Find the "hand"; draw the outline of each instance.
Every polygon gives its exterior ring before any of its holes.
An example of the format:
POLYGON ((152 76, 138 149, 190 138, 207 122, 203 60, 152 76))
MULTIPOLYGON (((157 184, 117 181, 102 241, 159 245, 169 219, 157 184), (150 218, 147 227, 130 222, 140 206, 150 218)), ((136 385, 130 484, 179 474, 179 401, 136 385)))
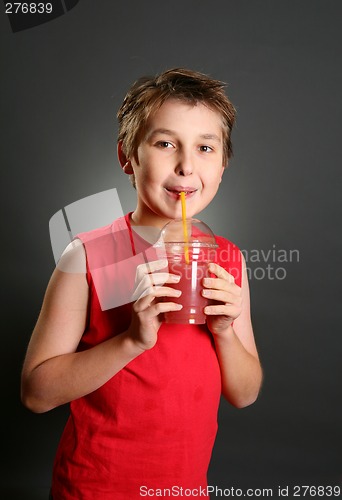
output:
POLYGON ((214 274, 217 278, 204 278, 203 283, 204 289, 202 293, 205 297, 218 302, 205 307, 204 311, 207 316, 207 324, 210 331, 215 335, 219 335, 225 332, 236 318, 239 316, 242 310, 242 291, 240 287, 235 284, 234 277, 217 264, 209 263, 209 271, 214 274))
POLYGON ((143 350, 151 349, 157 341, 157 334, 162 321, 160 314, 166 312, 180 310, 182 306, 173 302, 164 302, 157 300, 162 297, 180 297, 181 291, 163 285, 166 283, 178 283, 181 277, 167 272, 155 272, 165 269, 168 265, 166 260, 159 260, 137 266, 135 291, 133 295, 136 300, 132 308, 132 318, 130 326, 127 333, 137 345, 143 350))

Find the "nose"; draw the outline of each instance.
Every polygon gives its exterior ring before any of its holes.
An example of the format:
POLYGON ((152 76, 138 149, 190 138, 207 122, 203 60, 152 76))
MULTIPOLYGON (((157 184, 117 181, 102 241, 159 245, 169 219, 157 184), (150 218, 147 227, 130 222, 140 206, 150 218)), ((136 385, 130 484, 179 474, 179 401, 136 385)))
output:
POLYGON ((193 159, 190 152, 187 152, 183 150, 181 154, 180 155, 176 170, 177 175, 183 176, 187 176, 192 174, 193 172, 193 159))

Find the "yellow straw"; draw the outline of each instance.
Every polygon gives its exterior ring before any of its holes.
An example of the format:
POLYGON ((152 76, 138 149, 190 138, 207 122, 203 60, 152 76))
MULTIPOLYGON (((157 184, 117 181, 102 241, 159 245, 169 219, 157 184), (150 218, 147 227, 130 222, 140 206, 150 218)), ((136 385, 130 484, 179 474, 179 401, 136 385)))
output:
POLYGON ((189 249, 187 244, 188 242, 188 236, 186 218, 186 207, 185 196, 185 192, 181 191, 183 192, 180 192, 181 202, 182 212, 183 232, 185 244, 184 253, 186 265, 190 263, 189 254, 189 249))

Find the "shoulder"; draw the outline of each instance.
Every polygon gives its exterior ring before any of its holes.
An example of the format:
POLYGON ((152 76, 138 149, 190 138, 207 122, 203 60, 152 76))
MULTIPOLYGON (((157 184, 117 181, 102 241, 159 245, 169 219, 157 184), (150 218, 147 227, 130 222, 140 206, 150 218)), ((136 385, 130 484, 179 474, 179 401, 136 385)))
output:
POLYGON ((88 271, 93 271, 118 262, 127 258, 127 248, 131 248, 130 241, 130 234, 128 225, 126 221, 127 215, 117 219, 110 224, 87 232, 77 234, 76 238, 82 242, 84 248, 88 271))
POLYGON ((86 257, 84 247, 82 243, 79 239, 75 239, 66 247, 59 260, 57 264, 57 269, 65 273, 79 273, 86 274, 86 257))
POLYGON ((107 225, 85 232, 77 234, 74 239, 65 249, 57 265, 57 269, 64 272, 71 273, 87 273, 87 256, 89 259, 89 254, 93 255, 96 249, 104 250, 106 241, 112 241, 112 234, 127 227, 124 216, 107 225))

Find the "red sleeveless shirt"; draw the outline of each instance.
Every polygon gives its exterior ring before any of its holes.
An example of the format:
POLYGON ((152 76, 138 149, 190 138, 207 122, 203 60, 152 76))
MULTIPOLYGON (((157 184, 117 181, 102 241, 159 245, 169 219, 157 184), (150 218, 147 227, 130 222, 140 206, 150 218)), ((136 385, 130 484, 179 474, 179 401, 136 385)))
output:
MULTIPOLYGON (((52 492, 53 500, 135 500, 147 496, 148 490, 158 496, 168 491, 191 498, 206 498, 203 493, 207 485, 207 472, 217 430, 217 414, 221 391, 220 369, 211 334, 205 325, 175 325, 163 323, 159 330, 156 346, 137 357, 99 389, 70 403, 70 414, 59 444, 53 469, 52 492)), ((157 259, 154 248, 130 229, 129 214, 104 227, 78 236, 84 244, 87 258, 87 276, 90 292, 87 326, 77 350, 84 350, 126 330, 130 323, 135 271, 139 263, 157 259)), ((217 263, 234 275, 236 283, 241 287, 241 257, 239 249, 224 238, 215 236, 218 244, 217 263)))

